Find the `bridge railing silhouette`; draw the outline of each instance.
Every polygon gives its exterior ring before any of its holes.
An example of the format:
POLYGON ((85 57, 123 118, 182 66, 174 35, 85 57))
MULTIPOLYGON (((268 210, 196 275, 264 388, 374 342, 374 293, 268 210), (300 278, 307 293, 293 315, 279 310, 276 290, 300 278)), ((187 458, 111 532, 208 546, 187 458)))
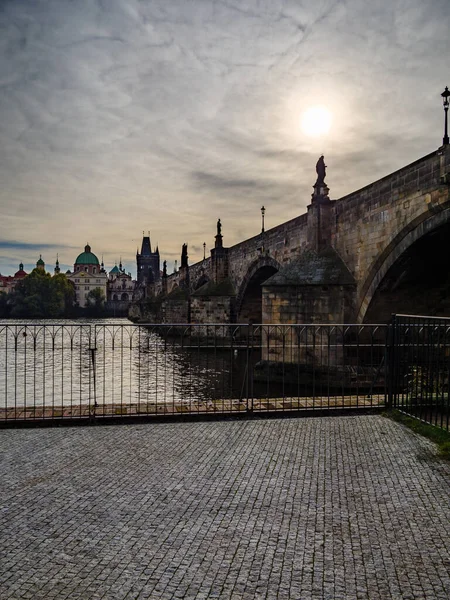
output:
POLYGON ((389 333, 388 354, 388 405, 393 408, 426 422, 449 430, 450 416, 449 390, 450 384, 450 318, 412 315, 393 315, 389 333))
POLYGON ((2 424, 86 421, 97 421, 108 418, 173 417, 177 416, 254 414, 321 410, 331 412, 339 409, 380 407, 385 405, 385 380, 386 325, 277 325, 203 324, 140 325, 97 322, 48 323, 4 322, 0 325, 0 420, 2 424))
POLYGON ((320 411, 330 414, 351 409, 394 408, 449 430, 450 319, 397 315, 389 325, 353 324, 303 324, 281 325, 201 324, 137 325, 112 322, 31 323, 7 322, 0 323, 0 424, 86 422, 105 419, 219 415, 301 413, 320 411))

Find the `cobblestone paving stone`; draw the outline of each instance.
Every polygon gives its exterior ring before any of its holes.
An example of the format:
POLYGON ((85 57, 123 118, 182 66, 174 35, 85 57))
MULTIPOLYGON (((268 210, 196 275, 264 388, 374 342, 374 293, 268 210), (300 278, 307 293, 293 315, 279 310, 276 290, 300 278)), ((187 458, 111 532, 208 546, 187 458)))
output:
POLYGON ((242 600, 259 599, 447 599, 450 595, 450 466, 436 457, 434 445, 381 416, 336 417, 193 423, 149 424, 55 429, 9 430, 0 432, 1 466, 0 599, 206 599, 213 598, 242 600))

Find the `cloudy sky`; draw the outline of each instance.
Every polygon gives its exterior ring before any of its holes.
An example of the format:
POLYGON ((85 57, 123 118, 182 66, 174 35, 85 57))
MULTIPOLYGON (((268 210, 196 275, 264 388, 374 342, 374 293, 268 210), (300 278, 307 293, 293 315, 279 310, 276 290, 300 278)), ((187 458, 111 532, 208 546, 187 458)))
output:
POLYGON ((340 197, 436 149, 442 143, 443 119, 441 92, 450 82, 450 5, 445 0, 0 0, 0 273, 12 274, 21 260, 29 270, 41 254, 51 270, 58 251, 63 267, 71 266, 88 241, 110 269, 121 256, 127 268, 135 273, 135 252, 145 229, 171 267, 187 241, 191 263, 202 258, 204 240, 212 248, 219 216, 227 246, 260 232, 260 205, 266 206, 266 229, 303 213, 310 199, 318 155, 324 152, 331 198, 340 197), (317 105, 329 109, 332 119, 328 134, 309 135, 301 127, 303 112, 317 105))

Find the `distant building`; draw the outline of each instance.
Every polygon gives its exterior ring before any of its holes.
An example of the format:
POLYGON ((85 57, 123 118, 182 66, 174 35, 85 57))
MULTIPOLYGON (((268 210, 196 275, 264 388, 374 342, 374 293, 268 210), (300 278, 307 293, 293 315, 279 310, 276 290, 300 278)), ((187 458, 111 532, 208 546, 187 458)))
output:
POLYGON ((127 315, 129 307, 133 299, 136 286, 136 282, 132 280, 131 273, 126 273, 120 260, 119 266, 115 265, 109 273, 107 287, 107 303, 106 307, 109 313, 117 316, 122 315, 127 315))
POLYGON ((36 263, 36 268, 40 270, 45 272, 45 263, 42 258, 42 255, 40 255, 40 257, 36 263))
POLYGON ((150 236, 143 236, 141 248, 141 252, 136 254, 137 270, 137 284, 141 287, 154 283, 160 280, 160 256, 158 247, 156 247, 156 251, 152 253, 150 236))
POLYGON ((18 282, 28 275, 23 268, 23 263, 20 263, 18 271, 12 276, 4 276, 0 275, 0 292, 8 293, 13 291, 18 282))
POLYGON ((102 290, 105 300, 107 299, 107 285, 108 277, 104 268, 103 262, 100 264, 96 255, 91 252, 91 247, 86 245, 84 251, 78 255, 74 264, 74 271, 66 273, 68 280, 72 282, 75 288, 75 298, 80 307, 85 307, 87 302, 87 297, 90 291, 97 288, 102 290))
POLYGON ((126 302, 128 303, 132 301, 135 287, 135 283, 132 279, 131 273, 126 273, 122 266, 122 262, 120 260, 119 267, 116 264, 109 273, 108 280, 108 301, 117 302, 126 302))

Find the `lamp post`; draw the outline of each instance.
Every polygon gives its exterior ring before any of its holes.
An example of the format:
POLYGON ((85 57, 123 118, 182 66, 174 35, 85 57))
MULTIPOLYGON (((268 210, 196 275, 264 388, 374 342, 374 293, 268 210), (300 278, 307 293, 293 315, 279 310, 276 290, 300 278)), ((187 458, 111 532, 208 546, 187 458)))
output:
POLYGON ((448 145, 449 143, 448 128, 448 114, 449 104, 450 90, 449 92, 447 85, 444 91, 441 95, 443 98, 443 103, 445 115, 445 123, 444 130, 443 145, 448 145))
POLYGON ((264 206, 262 206, 261 209, 262 222, 262 226, 261 233, 264 233, 265 229, 264 228, 264 224, 265 210, 266 210, 264 206))
POLYGON ((203 242, 203 248, 204 252, 203 259, 204 261, 206 257, 206 242, 203 242))

